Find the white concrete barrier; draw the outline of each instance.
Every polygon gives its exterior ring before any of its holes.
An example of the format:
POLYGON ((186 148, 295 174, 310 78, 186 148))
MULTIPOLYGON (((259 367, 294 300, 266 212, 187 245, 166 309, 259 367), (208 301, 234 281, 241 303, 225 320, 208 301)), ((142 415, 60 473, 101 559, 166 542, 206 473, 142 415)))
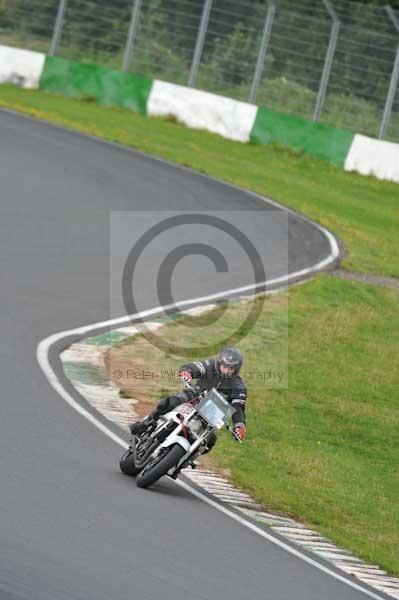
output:
POLYGON ((42 53, 19 49, 0 45, 0 83, 12 83, 27 88, 33 89, 38 88, 40 79, 44 66, 46 55, 42 53))
POLYGON ((345 171, 356 171, 364 175, 373 175, 380 179, 388 180, 399 183, 399 144, 380 140, 357 134, 356 134, 348 153, 345 162, 345 171))
POLYGON ((253 105, 210 93, 165 82, 154 80, 147 104, 147 114, 151 116, 167 116, 174 117, 178 122, 195 129, 203 129, 215 133, 232 140, 243 142, 248 142, 250 138, 250 133, 255 120, 258 107, 253 105))
MULTIPOLYGON (((147 101, 147 112, 148 116, 170 117, 190 128, 206 130, 228 139, 245 143, 250 141, 250 135, 255 123, 258 107, 254 105, 211 93, 166 82, 154 80, 147 101)), ((399 183, 399 144, 379 140, 356 133, 345 160, 345 171, 352 171, 399 183)), ((45 66, 46 54, 0 45, 0 83, 12 83, 25 88, 37 89, 45 66)))

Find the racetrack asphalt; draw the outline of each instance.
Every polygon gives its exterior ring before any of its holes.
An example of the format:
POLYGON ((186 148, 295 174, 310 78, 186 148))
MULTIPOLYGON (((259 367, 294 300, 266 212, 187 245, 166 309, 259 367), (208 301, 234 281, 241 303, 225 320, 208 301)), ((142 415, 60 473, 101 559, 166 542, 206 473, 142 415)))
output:
MULTIPOLYGON (((204 211, 254 210, 263 216, 254 219, 253 238, 269 235, 278 244, 279 226, 284 234, 284 220, 252 195, 149 157, 5 111, 0 111, 0 206, 2 294, 1 303, 1 367, 2 394, 0 428, 0 600, 244 600, 360 600, 366 596, 285 552, 165 479, 148 491, 136 489, 134 481, 118 472, 119 447, 68 406, 52 389, 39 367, 35 355, 38 342, 53 333, 109 319, 109 211, 153 210, 204 211)), ((331 251, 324 233, 299 217, 288 216, 290 272, 315 264, 331 251)), ((204 261, 199 271, 185 273, 184 281, 175 281, 175 299, 184 299, 215 291, 204 261)), ((279 256, 270 253, 270 265, 279 265, 279 256)), ((154 298, 148 298, 148 309, 155 305, 154 298)))

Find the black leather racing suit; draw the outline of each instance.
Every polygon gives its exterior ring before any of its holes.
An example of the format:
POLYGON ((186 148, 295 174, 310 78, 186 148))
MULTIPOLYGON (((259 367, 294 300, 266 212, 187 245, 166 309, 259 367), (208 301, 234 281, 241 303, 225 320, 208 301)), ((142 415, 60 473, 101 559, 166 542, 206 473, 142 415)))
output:
MULTIPOLYGON (((223 376, 216 368, 216 362, 214 358, 211 358, 200 361, 193 362, 183 365, 178 372, 188 371, 192 375, 193 379, 201 391, 213 388, 214 387, 225 396, 228 401, 235 409, 232 419, 234 426, 246 423, 245 414, 245 410, 247 398, 247 388, 243 380, 238 376, 223 376)), ((155 411, 154 415, 159 415, 164 414, 175 408, 179 405, 192 399, 193 395, 189 390, 161 399, 155 411)), ((212 444, 208 443, 209 448, 213 446, 216 441, 216 435, 212 444)))

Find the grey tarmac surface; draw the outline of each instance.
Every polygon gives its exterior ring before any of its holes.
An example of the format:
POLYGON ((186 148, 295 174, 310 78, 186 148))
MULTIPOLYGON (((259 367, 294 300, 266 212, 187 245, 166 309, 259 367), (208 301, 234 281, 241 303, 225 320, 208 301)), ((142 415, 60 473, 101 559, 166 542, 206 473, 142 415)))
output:
MULTIPOLYGON (((225 211, 247 207, 259 210, 261 202, 234 189, 131 152, 7 112, 0 112, 1 343, 0 494, 0 600, 216 600, 359 600, 366 597, 271 544, 166 480, 149 491, 137 490, 133 480, 118 472, 119 447, 74 411, 52 389, 40 369, 35 356, 37 344, 51 334, 109 318, 109 211, 143 208, 183 210, 216 209, 225 211)), ((319 231, 296 217, 290 217, 290 270, 306 266, 328 254, 328 244, 319 231)), ((206 266, 203 262, 204 273, 186 274, 185 281, 175 283, 176 298, 183 299, 207 291, 206 266)), ((267 234, 267 227, 278 238, 279 221, 268 220, 266 209, 262 228, 254 222, 254 236, 267 234)))

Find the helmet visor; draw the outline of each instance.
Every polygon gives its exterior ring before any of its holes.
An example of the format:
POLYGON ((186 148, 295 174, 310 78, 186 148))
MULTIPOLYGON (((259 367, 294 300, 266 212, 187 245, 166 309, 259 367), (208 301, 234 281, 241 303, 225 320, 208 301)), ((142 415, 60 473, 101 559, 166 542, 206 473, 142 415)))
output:
POLYGON ((226 363, 221 362, 219 368, 222 375, 234 375, 234 374, 236 371, 236 367, 234 367, 224 364, 226 363))

